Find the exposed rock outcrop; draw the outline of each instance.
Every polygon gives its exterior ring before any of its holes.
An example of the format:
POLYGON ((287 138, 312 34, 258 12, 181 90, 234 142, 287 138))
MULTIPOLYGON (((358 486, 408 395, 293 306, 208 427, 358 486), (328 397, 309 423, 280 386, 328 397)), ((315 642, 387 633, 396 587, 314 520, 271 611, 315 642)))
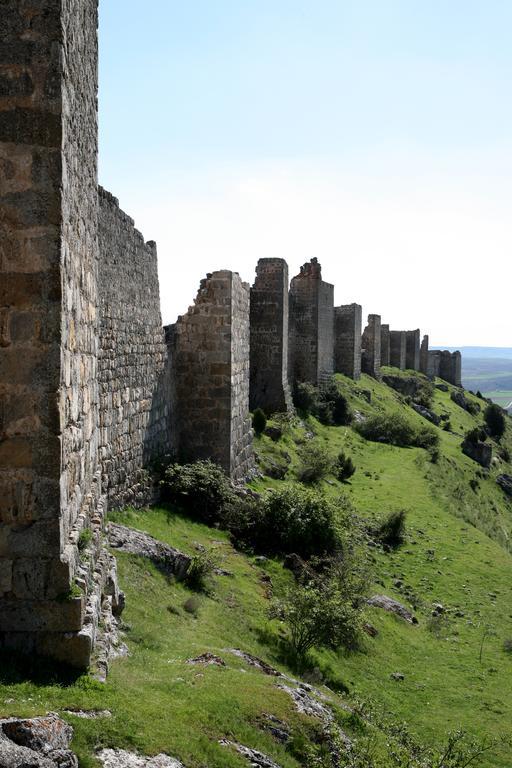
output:
POLYGON ((145 557, 151 560, 156 566, 167 574, 171 574, 180 580, 186 576, 191 563, 191 557, 143 532, 115 523, 109 523, 108 532, 110 544, 116 550, 145 557))
POLYGON ((367 604, 373 607, 379 608, 386 611, 394 614, 411 624, 417 624, 418 620, 409 609, 396 600, 385 595, 375 595, 367 600, 367 604))

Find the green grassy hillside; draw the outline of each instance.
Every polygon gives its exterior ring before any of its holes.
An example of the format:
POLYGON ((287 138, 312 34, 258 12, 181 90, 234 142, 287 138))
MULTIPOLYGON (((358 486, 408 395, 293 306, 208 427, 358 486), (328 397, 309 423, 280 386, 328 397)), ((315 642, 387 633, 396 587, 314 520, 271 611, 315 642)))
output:
MULTIPOLYGON (((432 410, 449 418, 451 432, 434 426, 441 439, 438 458, 422 448, 402 448, 366 441, 351 427, 326 427, 312 417, 278 422, 284 434, 275 442, 264 434, 255 440, 261 471, 280 463, 289 468, 281 481, 263 475, 251 484, 256 492, 296 482, 302 447, 316 441, 335 456, 341 449, 352 457, 358 471, 346 484, 327 476, 317 487, 328 496, 346 495, 368 525, 393 511, 406 510, 406 543, 393 553, 372 546, 373 578, 367 593, 392 596, 414 611, 419 623, 415 626, 373 607, 366 610, 366 618, 379 631, 375 638, 366 636, 358 652, 313 651, 308 674, 328 697, 338 725, 361 746, 370 742, 383 767, 401 721, 423 743, 440 743, 448 732, 463 727, 478 738, 510 735, 512 716, 512 656, 502 645, 512 637, 512 562, 510 552, 512 506, 496 483, 496 475, 512 471, 512 467, 500 458, 487 473, 461 452, 461 435, 483 421, 482 413, 473 416, 451 401, 449 391, 435 390, 432 410), (442 620, 432 619, 433 603, 443 604, 442 620)), ((3 659, 0 671, 0 714, 27 715, 71 709, 109 709, 113 716, 89 721, 64 713, 75 729, 74 745, 82 766, 96 766, 95 752, 102 746, 122 747, 150 755, 164 752, 180 759, 187 768, 246 766, 247 760, 218 742, 222 737, 260 750, 284 768, 321 765, 322 741, 317 720, 298 714, 289 695, 278 687, 279 678, 266 675, 229 651, 237 648, 256 655, 294 678, 298 673, 287 665, 279 641, 284 627, 268 615, 271 595, 279 595, 293 578, 278 559, 263 559, 235 551, 225 532, 204 526, 169 508, 114 513, 114 520, 144 531, 192 555, 204 547, 214 550, 228 575, 216 575, 210 592, 198 594, 164 576, 150 562, 132 555, 118 554, 121 584, 128 598, 122 626, 130 655, 114 662, 107 684, 100 684, 87 677, 63 680, 62 675, 36 663, 29 677, 24 663, 3 659), (293 736, 287 745, 279 743, 264 726, 268 713, 287 723, 293 736), (208 652, 218 655, 226 666, 188 664, 187 660, 208 652)), ((337 382, 358 419, 378 413, 401 414, 417 426, 427 424, 396 391, 365 376, 357 384, 340 376, 337 382)), ((509 748, 502 746, 472 764, 488 768, 510 768, 509 748)), ((509 423, 501 446, 512 448, 512 430, 509 423)), ((469 394, 469 401, 486 405, 469 394)))

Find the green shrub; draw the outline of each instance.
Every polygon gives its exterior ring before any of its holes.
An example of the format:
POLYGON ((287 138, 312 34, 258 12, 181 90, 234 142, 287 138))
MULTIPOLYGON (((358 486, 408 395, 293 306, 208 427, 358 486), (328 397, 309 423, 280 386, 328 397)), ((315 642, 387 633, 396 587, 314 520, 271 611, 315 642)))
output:
POLYGON ((289 632, 289 641, 295 655, 301 660, 312 647, 327 647, 335 649, 342 647, 352 649, 357 646, 362 620, 362 612, 368 579, 364 559, 357 547, 346 547, 334 557, 329 559, 327 565, 306 584, 296 584, 285 593, 284 598, 274 604, 271 610, 271 615, 277 616, 287 625, 289 632))
POLYGON ((354 427, 358 433, 368 440, 386 443, 402 447, 412 446, 426 448, 432 448, 437 446, 439 442, 439 435, 433 428, 427 425, 416 426, 399 412, 392 414, 381 414, 375 415, 358 424, 354 427))
POLYGON ((483 429, 479 427, 475 427, 467 432, 464 438, 464 442, 472 444, 476 444, 487 439, 487 433, 483 429))
POLYGON ((282 555, 294 553, 306 559, 335 552, 340 540, 338 521, 347 516, 348 504, 344 499, 339 499, 335 502, 312 490, 296 485, 268 491, 253 507, 246 506, 242 517, 237 518, 237 530, 231 526, 236 541, 266 554, 275 554, 282 555))
POLYGON ((509 463, 511 459, 511 457, 509 449, 505 446, 501 446, 498 451, 498 453, 501 459, 506 462, 509 463))
POLYGON ((183 607, 186 612, 197 618, 199 611, 200 603, 199 599, 195 596, 191 596, 184 602, 183 607))
POLYGON ((490 403, 486 408, 484 412, 484 418, 490 435, 499 440, 504 434, 506 426, 505 416, 502 408, 498 405, 494 403, 490 403))
POLYGON ((193 557, 185 578, 185 581, 188 587, 196 591, 205 592, 209 591, 213 575, 218 565, 217 559, 212 551, 203 550, 193 557))
POLYGON ((334 473, 339 481, 344 482, 354 475, 356 468, 350 456, 346 456, 344 452, 340 452, 335 463, 334 473))
POLYGON ((304 483, 315 483, 332 472, 333 468, 333 461, 328 451, 321 445, 315 441, 310 441, 299 449, 300 463, 297 473, 300 481, 304 483))
POLYGON ((405 530, 406 512, 402 510, 389 513, 387 517, 373 530, 373 536, 378 541, 386 548, 392 550, 398 549, 405 542, 405 530))
POLYGON ((256 435, 262 434, 266 427, 267 421, 266 416, 264 412, 261 408, 257 408, 254 412, 252 420, 252 426, 256 435))
POLYGON ((413 401, 417 404, 429 409, 431 409, 434 392, 434 386, 430 381, 426 380, 421 380, 417 390, 413 397, 413 401))
POLYGON ((211 461, 207 460, 182 465, 174 463, 167 468, 163 482, 166 498, 182 507, 191 517, 211 525, 221 523, 227 507, 236 502, 236 495, 227 476, 219 466, 211 461))
POLYGON ((311 414, 318 400, 318 389, 312 384, 305 382, 300 382, 296 384, 294 391, 294 406, 305 415, 311 414))
POLYGON ((297 409, 305 415, 313 414, 322 424, 330 426, 337 426, 351 424, 352 416, 346 397, 339 391, 336 381, 331 381, 319 388, 309 383, 300 383, 295 386, 294 403, 297 409))

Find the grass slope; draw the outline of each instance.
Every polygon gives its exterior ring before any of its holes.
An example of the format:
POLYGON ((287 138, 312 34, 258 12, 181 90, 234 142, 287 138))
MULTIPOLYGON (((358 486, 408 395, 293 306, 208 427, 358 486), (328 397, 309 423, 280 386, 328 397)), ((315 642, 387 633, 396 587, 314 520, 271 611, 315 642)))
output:
MULTIPOLYGON (((255 441, 262 467, 271 459, 291 462, 285 480, 260 479, 252 485, 259 491, 294 482, 301 445, 314 438, 335 454, 342 449, 353 457, 358 471, 347 485, 329 477, 318 485, 327 494, 347 493, 362 516, 378 520, 391 510, 406 509, 408 540, 398 552, 388 554, 374 548, 375 582, 368 591, 391 595, 414 608, 420 623, 414 627, 376 609, 368 609, 368 618, 379 631, 358 653, 315 652, 312 659, 329 683, 344 683, 349 688, 348 701, 362 701, 378 722, 406 720, 419 739, 434 742, 459 725, 480 736, 508 734, 512 717, 512 656, 503 651, 503 641, 512 636, 510 533, 512 529, 512 506, 495 483, 495 475, 512 468, 503 461, 486 475, 460 451, 461 434, 482 421, 482 416, 472 417, 450 400, 450 393, 436 390, 434 411, 449 414, 453 433, 440 430, 441 456, 435 465, 424 450, 366 442, 351 427, 324 427, 313 419, 289 425, 278 443, 263 435, 255 441), (433 601, 443 603, 448 620, 434 632, 430 626, 433 601), (402 672, 404 681, 391 679, 392 672, 402 672)), ((225 650, 240 647, 289 672, 278 650, 279 623, 268 620, 269 577, 275 594, 292 578, 277 560, 262 561, 235 551, 224 533, 193 522, 170 509, 115 512, 114 519, 145 531, 193 555, 201 546, 215 549, 231 576, 217 576, 211 595, 195 595, 184 585, 168 581, 151 563, 133 556, 118 554, 120 578, 128 600, 123 620, 130 657, 116 661, 106 684, 95 683, 86 676, 68 679, 36 662, 29 675, 26 662, 2 659, 0 666, 0 711, 2 715, 31 715, 76 708, 110 708, 113 717, 88 721, 64 714, 75 728, 74 745, 83 767, 97 766, 94 754, 102 746, 122 747, 150 754, 165 752, 180 759, 189 768, 216 768, 248 765, 241 757, 217 743, 223 736, 263 751, 284 768, 298 767, 297 750, 288 750, 261 728, 259 717, 269 712, 291 724, 295 745, 314 736, 314 723, 295 712, 291 701, 275 682, 225 650), (186 660, 209 650, 225 659, 226 667, 189 665, 186 660)), ((339 376, 339 384, 358 413, 401 412, 417 423, 424 422, 394 390, 365 376, 358 384, 339 376)), ((510 757, 505 749, 479 763, 486 768, 510 768, 510 757)), ((339 714, 343 727, 353 736, 360 735, 355 723, 339 714)), ((376 729, 377 751, 385 750, 386 734, 376 729)), ((510 444, 510 425, 504 443, 510 444)))

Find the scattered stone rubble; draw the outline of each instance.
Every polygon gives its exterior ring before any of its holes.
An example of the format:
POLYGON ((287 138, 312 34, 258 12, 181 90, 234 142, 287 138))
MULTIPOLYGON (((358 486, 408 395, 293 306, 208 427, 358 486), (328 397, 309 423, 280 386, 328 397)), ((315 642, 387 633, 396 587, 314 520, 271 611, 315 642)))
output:
POLYGON ((73 728, 53 712, 45 716, 25 719, 11 718, 0 720, 0 768, 78 768, 78 761, 76 756, 69 748, 73 735, 73 728))
POLYGON ((411 624, 417 624, 418 622, 417 618, 412 613, 412 612, 399 602, 394 599, 384 595, 375 595, 367 600, 367 604, 373 607, 379 608, 386 611, 394 614, 405 620, 407 622, 411 624))
POLYGON ((164 754, 160 754, 154 757, 145 757, 120 749, 104 749, 97 754, 97 756, 104 768, 184 768, 183 764, 177 760, 164 754))

